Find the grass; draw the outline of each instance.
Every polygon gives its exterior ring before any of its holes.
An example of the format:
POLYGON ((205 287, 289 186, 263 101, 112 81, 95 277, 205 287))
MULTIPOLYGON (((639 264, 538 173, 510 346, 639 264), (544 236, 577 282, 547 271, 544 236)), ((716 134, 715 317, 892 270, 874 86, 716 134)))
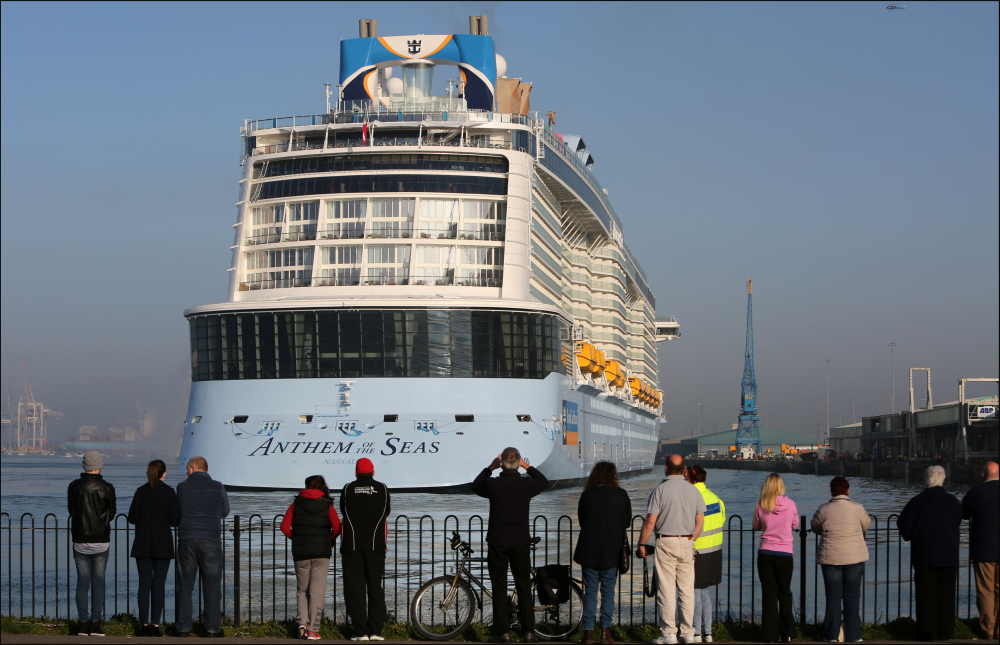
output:
MULTIPOLYGON (((47 617, 15 618, 4 616, 0 618, 0 634, 75 635, 78 629, 78 621, 56 620, 47 617)), ((298 632, 296 622, 292 620, 233 625, 229 616, 223 618, 223 632, 229 637, 264 638, 294 638, 298 632)), ((910 618, 899 618, 885 624, 862 626, 862 637, 864 641, 879 640, 913 641, 917 639, 916 622, 910 618)), ((763 633, 759 624, 728 620, 714 622, 713 637, 715 642, 744 641, 760 641, 763 633)), ((612 625, 612 637, 619 642, 647 642, 658 635, 659 630, 653 625, 612 625)), ((103 623, 108 636, 136 636, 140 626, 136 618, 128 614, 118 614, 103 623)), ((391 622, 384 626, 382 634, 388 640, 422 640, 410 624, 391 622)), ((354 629, 346 624, 339 624, 323 619, 320 632, 322 639, 345 640, 354 635, 354 629)), ((489 642, 490 628, 474 622, 456 641, 480 643, 489 642)), ((971 639, 978 637, 978 620, 957 618, 954 639, 971 639)), ((823 639, 823 625, 806 625, 804 629, 799 626, 798 640, 819 641, 823 639)), ((196 621, 192 634, 205 635, 204 624, 196 621)), ((523 641, 519 628, 511 631, 514 641, 523 641)), ((582 640, 582 630, 569 639, 574 643, 582 640)), ((168 624, 165 632, 172 633, 174 625, 168 624)))

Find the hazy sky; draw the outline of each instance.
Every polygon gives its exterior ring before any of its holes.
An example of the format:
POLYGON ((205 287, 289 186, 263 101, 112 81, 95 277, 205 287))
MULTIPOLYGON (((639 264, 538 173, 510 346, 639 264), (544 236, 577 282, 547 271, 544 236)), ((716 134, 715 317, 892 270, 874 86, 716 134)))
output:
POLYGON ((692 433, 703 402, 705 431, 728 429, 736 418, 743 361, 747 276, 754 279, 757 374, 762 418, 773 428, 814 433, 826 398, 825 358, 830 360, 831 422, 850 422, 852 415, 888 412, 890 400, 890 342, 896 342, 896 408, 907 407, 907 367, 931 366, 936 403, 957 399, 957 377, 1000 373, 998 243, 998 3, 907 3, 906 11, 887 11, 883 2, 679 4, 566 3, 96 4, 2 3, 2 138, 2 375, 20 392, 20 356, 26 356, 35 397, 66 416, 53 424, 54 437, 136 416, 132 389, 178 439, 189 386, 189 350, 184 308, 225 300, 243 119, 322 113, 324 82, 337 83, 339 39, 358 37, 358 18, 377 18, 380 35, 468 33, 468 14, 489 14, 491 33, 511 75, 533 83, 532 109, 557 111, 556 131, 583 135, 596 160, 595 170, 622 218, 627 241, 648 274, 660 315, 676 315, 684 336, 660 347, 661 381, 670 435, 692 433))

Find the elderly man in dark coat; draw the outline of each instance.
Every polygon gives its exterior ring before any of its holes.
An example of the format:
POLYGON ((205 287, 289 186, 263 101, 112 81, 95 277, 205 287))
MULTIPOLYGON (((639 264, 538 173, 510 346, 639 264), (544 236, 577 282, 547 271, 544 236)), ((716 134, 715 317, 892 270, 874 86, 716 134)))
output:
POLYGON ((957 497, 944 491, 945 469, 936 465, 925 469, 924 478, 927 488, 908 502, 897 519, 897 525, 903 539, 911 542, 911 564, 914 572, 918 634, 925 640, 949 640, 953 637, 956 615, 955 606, 956 576, 959 563, 959 529, 962 519, 962 509, 957 497))

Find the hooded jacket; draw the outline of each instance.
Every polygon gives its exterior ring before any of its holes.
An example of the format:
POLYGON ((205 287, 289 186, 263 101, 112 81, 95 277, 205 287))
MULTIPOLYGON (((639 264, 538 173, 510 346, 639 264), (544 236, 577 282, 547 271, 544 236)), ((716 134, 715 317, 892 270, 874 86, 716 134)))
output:
POLYGON ((315 489, 303 489, 288 508, 281 524, 281 532, 292 541, 292 553, 294 561, 331 557, 333 544, 341 532, 341 524, 331 499, 325 496, 322 491, 315 489))
POLYGON ((387 488, 382 482, 377 482, 371 474, 357 474, 357 480, 345 485, 340 498, 341 514, 343 518, 343 534, 341 542, 341 552, 346 553, 358 551, 371 551, 384 554, 387 550, 387 519, 390 512, 390 500, 387 488))
POLYGON ((758 504, 754 513, 752 525, 754 530, 762 530, 759 550, 792 554, 794 549, 794 539, 792 531, 799 527, 799 519, 795 503, 789 498, 782 496, 776 496, 774 510, 770 513, 766 511, 758 504))
POLYGON ((115 518, 117 512, 115 488, 99 474, 82 473, 79 479, 75 480, 69 485, 67 493, 68 501, 68 510, 71 516, 71 529, 73 542, 81 544, 92 543, 110 543, 110 524, 115 518))
POLYGON ((811 525, 812 531, 820 536, 817 552, 817 563, 821 565, 849 565, 864 562, 870 558, 864 534, 871 526, 871 519, 861 504, 851 501, 847 495, 838 495, 819 507, 812 518, 811 525))

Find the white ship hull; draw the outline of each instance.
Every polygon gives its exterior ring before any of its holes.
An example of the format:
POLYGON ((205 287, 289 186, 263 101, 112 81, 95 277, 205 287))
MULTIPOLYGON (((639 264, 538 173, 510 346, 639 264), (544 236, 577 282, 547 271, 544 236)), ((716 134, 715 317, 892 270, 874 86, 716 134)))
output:
POLYGON ((596 460, 614 460, 622 473, 650 470, 656 448, 657 418, 615 398, 573 389, 573 378, 553 373, 543 380, 512 379, 364 378, 355 380, 325 379, 197 382, 192 387, 188 419, 201 418, 197 423, 187 422, 179 464, 198 454, 208 459, 212 476, 234 489, 299 489, 308 475, 322 474, 333 489, 353 480, 356 460, 366 457, 374 461, 377 478, 396 490, 462 490, 506 446, 515 446, 554 483, 585 479, 596 460), (473 414, 474 422, 455 421, 455 415, 473 414), (564 421, 565 402, 569 402, 570 418, 564 421), (573 404, 579 412, 576 424, 572 423, 573 404), (385 422, 386 415, 398 415, 396 422, 385 422), (518 421, 517 415, 530 415, 531 421, 518 421), (575 439, 566 429, 578 428, 575 439))

